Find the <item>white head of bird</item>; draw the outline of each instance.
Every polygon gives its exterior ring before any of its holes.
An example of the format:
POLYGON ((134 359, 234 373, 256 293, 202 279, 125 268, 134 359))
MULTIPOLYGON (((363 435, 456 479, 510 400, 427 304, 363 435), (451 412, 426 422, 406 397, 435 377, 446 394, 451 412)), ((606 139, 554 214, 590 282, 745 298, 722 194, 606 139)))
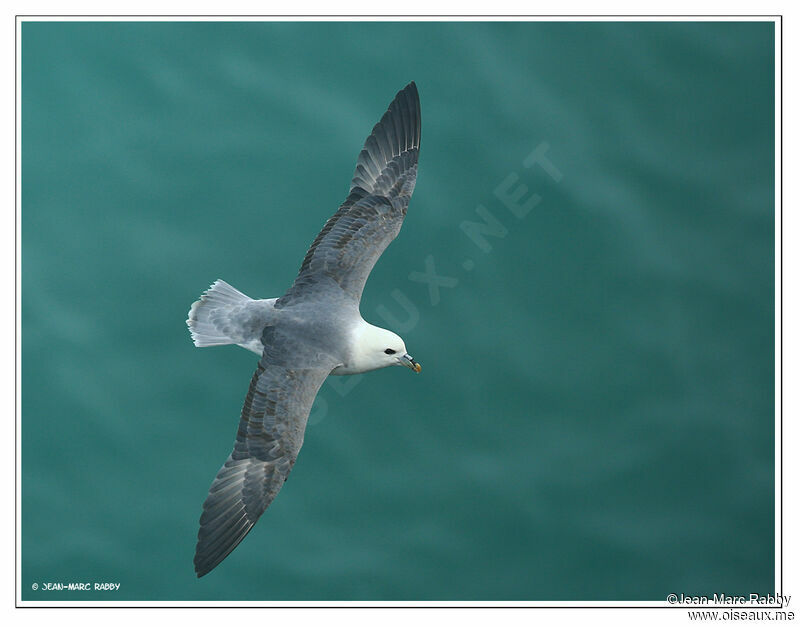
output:
POLYGON ((404 341, 394 332, 363 322, 354 330, 351 355, 348 363, 334 371, 335 374, 354 374, 397 365, 405 366, 418 374, 421 370, 421 366, 407 351, 404 341))

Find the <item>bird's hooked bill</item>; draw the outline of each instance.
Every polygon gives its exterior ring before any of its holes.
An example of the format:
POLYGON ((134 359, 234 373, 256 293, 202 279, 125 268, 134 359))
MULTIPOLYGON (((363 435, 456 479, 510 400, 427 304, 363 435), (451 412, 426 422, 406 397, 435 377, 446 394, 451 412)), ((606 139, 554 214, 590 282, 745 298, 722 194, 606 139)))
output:
POLYGON ((421 364, 415 361, 411 355, 405 354, 401 360, 402 364, 408 367, 418 374, 421 370, 421 364))

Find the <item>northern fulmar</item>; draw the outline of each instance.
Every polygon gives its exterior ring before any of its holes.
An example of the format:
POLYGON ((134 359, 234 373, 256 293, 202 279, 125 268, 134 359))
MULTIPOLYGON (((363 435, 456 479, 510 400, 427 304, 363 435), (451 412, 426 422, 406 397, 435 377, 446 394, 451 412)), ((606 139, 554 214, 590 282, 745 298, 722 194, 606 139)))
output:
POLYGON ((219 279, 191 307, 187 322, 195 347, 236 344, 258 354, 260 358, 244 401, 233 450, 215 477, 203 506, 194 562, 197 577, 204 576, 222 562, 245 537, 282 488, 302 446, 307 420, 318 390, 329 375, 351 375, 400 364, 418 373, 421 369, 397 334, 364 321, 359 310, 361 294, 375 262, 401 229, 416 181, 421 127, 420 104, 416 86, 413 81, 397 94, 380 121, 375 125, 359 155, 347 197, 312 242, 292 286, 279 298, 253 300, 219 279))

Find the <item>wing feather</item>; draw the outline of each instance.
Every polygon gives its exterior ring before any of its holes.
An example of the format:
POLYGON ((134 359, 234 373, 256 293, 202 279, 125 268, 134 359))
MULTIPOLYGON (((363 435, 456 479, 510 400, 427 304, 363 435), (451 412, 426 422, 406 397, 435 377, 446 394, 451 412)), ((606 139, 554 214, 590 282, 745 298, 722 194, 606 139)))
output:
MULTIPOLYGON (((335 363, 332 359, 326 364, 319 362, 313 367, 293 370, 270 359, 271 346, 267 346, 252 378, 244 404, 233 450, 213 481, 203 507, 194 562, 198 577, 205 575, 226 558, 245 537, 279 492, 292 468, 302 444, 307 419, 316 394, 335 363)), ((293 346, 283 343, 280 350, 291 350, 293 346)))
POLYGON ((337 211, 326 223, 308 250, 294 284, 276 303, 277 308, 283 307, 300 297, 306 297, 335 285, 358 302, 369 274, 383 251, 399 233, 415 185, 420 141, 421 119, 418 90, 413 82, 398 93, 381 119, 374 127, 359 155, 347 198, 337 211))

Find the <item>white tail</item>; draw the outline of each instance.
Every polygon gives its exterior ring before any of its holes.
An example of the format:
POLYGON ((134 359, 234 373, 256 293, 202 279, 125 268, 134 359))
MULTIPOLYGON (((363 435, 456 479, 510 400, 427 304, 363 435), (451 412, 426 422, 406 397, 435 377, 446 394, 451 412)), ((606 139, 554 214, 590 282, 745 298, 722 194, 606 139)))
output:
POLYGON ((190 309, 187 323, 195 346, 200 347, 239 343, 231 335, 238 334, 230 327, 231 314, 238 308, 253 300, 224 281, 216 280, 199 300, 193 303, 190 309))

